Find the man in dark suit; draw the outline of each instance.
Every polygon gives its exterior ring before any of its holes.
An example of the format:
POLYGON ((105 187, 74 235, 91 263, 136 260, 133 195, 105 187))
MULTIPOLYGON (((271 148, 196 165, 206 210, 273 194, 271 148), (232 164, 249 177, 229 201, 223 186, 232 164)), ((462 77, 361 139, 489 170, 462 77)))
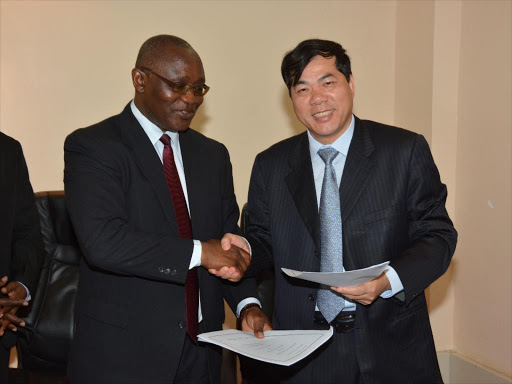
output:
POLYGON ((358 119, 352 112, 355 89, 349 58, 342 46, 334 42, 314 39, 303 41, 283 58, 282 71, 297 117, 308 128, 306 132, 276 144, 257 156, 252 172, 248 201, 248 227, 247 236, 253 251, 251 270, 273 266, 275 273, 273 325, 276 329, 327 329, 331 324, 335 330, 333 338, 305 360, 281 372, 281 382, 300 383, 430 384, 442 382, 428 316, 424 290, 446 271, 455 249, 457 234, 445 210, 446 188, 441 182, 427 143, 421 135, 375 122, 358 119), (331 272, 364 268, 389 260, 389 268, 376 279, 355 287, 328 287, 288 277, 281 272, 282 267, 298 270, 331 272))
POLYGON ((27 305, 30 298, 30 293, 34 294, 35 285, 43 259, 42 246, 40 234, 39 217, 35 204, 34 196, 21 146, 19 142, 0 132, 0 281, 0 355, 0 382, 6 384, 10 350, 15 344, 16 340, 15 333, 18 326, 25 326, 24 322, 15 315, 21 305, 27 305))
POLYGON ((224 319, 223 297, 235 313, 244 315, 244 308, 251 308, 244 320, 257 316, 254 280, 247 279, 237 284, 250 262, 248 254, 237 247, 224 251, 219 240, 226 232, 238 233, 239 210, 235 199, 229 154, 223 145, 188 128, 208 89, 201 60, 195 50, 185 41, 175 36, 160 35, 151 38, 142 45, 132 75, 135 97, 120 114, 69 135, 65 143, 65 188, 67 205, 84 257, 81 263, 78 305, 79 318, 70 356, 69 373, 72 383, 138 383, 219 383, 220 377, 221 349, 209 344, 197 343, 197 333, 220 330, 224 319), (219 272, 225 280, 210 274, 208 270, 219 272))

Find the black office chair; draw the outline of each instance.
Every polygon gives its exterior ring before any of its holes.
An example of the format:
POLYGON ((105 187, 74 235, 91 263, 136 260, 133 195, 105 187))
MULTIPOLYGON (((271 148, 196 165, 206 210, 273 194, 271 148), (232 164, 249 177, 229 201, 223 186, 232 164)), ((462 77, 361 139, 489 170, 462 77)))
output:
POLYGON ((10 383, 41 383, 63 384, 68 383, 66 376, 66 367, 70 344, 73 336, 75 325, 75 306, 78 283, 79 265, 81 254, 65 204, 63 191, 35 193, 36 203, 40 216, 41 232, 46 256, 35 293, 29 306, 20 313, 27 325, 20 332, 17 345, 19 369, 10 371, 10 383))

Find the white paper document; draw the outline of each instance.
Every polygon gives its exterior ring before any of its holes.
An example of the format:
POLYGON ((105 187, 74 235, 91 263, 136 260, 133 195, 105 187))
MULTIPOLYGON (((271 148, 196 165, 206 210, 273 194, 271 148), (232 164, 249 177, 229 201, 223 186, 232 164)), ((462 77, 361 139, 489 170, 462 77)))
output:
POLYGON ((233 351, 239 354, 258 360, 266 362, 285 366, 289 366, 301 360, 306 357, 327 341, 333 334, 333 329, 331 326, 329 330, 302 330, 280 331, 265 331, 263 340, 255 337, 253 332, 244 332, 232 329, 220 331, 205 333, 198 335, 198 340, 214 344, 233 351))
POLYGON ((362 269, 342 272, 303 272, 285 268, 281 268, 283 272, 289 276, 330 286, 356 286, 369 281, 379 276, 383 272, 385 271, 390 261, 386 261, 386 262, 362 269))

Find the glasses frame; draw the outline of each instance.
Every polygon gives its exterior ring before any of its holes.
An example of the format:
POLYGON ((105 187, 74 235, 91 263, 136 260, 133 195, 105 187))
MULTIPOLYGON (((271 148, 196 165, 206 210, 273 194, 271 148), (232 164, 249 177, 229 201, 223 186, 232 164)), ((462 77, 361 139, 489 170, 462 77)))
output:
POLYGON ((207 94, 210 89, 210 87, 205 84, 198 86, 194 86, 187 84, 184 85, 178 82, 174 82, 162 76, 150 69, 146 67, 137 67, 136 69, 144 72, 148 72, 154 75, 166 84, 171 88, 173 92, 180 94, 187 94, 190 90, 196 96, 203 96, 207 94))

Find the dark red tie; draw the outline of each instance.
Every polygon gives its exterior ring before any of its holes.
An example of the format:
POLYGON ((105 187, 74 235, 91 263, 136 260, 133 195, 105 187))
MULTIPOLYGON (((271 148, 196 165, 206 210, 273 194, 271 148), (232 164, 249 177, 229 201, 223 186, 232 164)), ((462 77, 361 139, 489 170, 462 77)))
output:
MULTIPOLYGON (((191 223, 184 194, 177 170, 171 145, 169 136, 165 134, 159 140, 164 144, 163 161, 164 172, 173 203, 178 227, 179 236, 182 238, 193 239, 191 223)), ((197 341, 198 327, 199 287, 197 273, 197 268, 192 268, 188 273, 185 285, 186 291, 186 312, 187 332, 194 341, 197 341)))

